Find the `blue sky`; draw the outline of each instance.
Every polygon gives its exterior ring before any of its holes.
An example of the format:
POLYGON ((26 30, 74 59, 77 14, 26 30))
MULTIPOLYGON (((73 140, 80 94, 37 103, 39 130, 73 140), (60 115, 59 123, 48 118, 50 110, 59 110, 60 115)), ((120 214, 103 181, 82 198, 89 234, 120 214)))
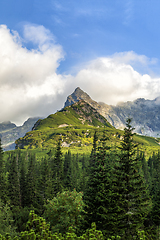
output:
POLYGON ((50 30, 55 37, 56 42, 63 47, 65 54, 65 60, 59 68, 60 73, 64 71, 68 72, 74 66, 79 63, 98 57, 111 55, 116 52, 133 51, 140 55, 144 55, 150 58, 156 58, 160 59, 159 42, 159 32, 160 20, 159 13, 160 5, 159 1, 155 0, 152 1, 148 0, 134 1, 136 0, 116 0, 112 1, 98 0, 72 0, 68 1, 64 0, 59 1, 51 0, 30 0, 24 1, 18 0, 14 1, 10 0, 6 0, 0 3, 0 24, 6 24, 8 28, 18 31, 21 36, 24 28, 22 27, 27 23, 41 25, 50 30))
POLYGON ((0 110, 5 117, 0 120, 11 120, 19 123, 28 117, 36 115, 46 115, 55 111, 61 108, 68 94, 72 93, 77 85, 90 94, 92 98, 98 101, 103 101, 109 104, 116 104, 120 101, 124 101, 133 100, 139 97, 153 99, 160 95, 159 87, 160 85, 160 50, 159 46, 160 32, 159 28, 160 24, 160 18, 159 14, 160 4, 159 0, 113 0, 67 0, 26 0, 23 1, 19 0, 2 0, 0 3, 0 25, 2 25, 0 32, 1 41, 0 42, 0 58, 2 69, 0 72, 0 90, 4 103, 0 110), (7 111, 6 109, 13 109, 13 103, 17 103, 14 111, 7 111), (22 94, 23 101, 18 99, 17 96, 22 94), (8 96, 12 96, 9 100, 8 96))

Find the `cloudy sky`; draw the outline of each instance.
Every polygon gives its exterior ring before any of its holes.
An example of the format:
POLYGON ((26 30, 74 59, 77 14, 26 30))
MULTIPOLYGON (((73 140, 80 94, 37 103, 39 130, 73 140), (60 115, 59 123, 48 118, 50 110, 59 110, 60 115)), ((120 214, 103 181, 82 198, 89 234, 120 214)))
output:
POLYGON ((78 86, 90 95, 94 100, 103 102, 114 105, 121 101, 127 101, 142 97, 148 99, 153 99, 160 96, 160 19, 159 11, 160 7, 160 1, 156 0, 116 0, 112 1, 106 0, 39 0, 2 0, 0 3, 0 113, 0 122, 9 120, 19 125, 29 117, 40 116, 46 116, 62 108, 67 97, 78 86))

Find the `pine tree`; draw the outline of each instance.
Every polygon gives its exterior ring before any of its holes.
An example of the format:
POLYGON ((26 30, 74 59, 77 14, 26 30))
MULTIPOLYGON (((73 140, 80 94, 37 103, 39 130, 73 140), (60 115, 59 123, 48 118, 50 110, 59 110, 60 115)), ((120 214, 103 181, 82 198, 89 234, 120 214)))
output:
POLYGON ((59 139, 57 143, 56 151, 55 153, 53 167, 54 165, 53 171, 53 175, 54 189, 54 193, 57 194, 58 192, 62 192, 63 186, 62 178, 63 176, 63 163, 61 147, 61 140, 59 139))
POLYGON ((131 119, 127 119, 126 123, 126 127, 124 131, 123 141, 121 143, 119 158, 118 163, 115 167, 114 174, 115 174, 114 187, 114 196, 113 201, 115 205, 113 209, 113 213, 115 220, 115 229, 118 233, 122 235, 124 239, 132 239, 136 238, 136 234, 137 230, 142 228, 146 216, 148 212, 149 200, 146 189, 144 181, 144 177, 141 175, 139 170, 140 166, 140 160, 136 158, 136 152, 137 144, 134 144, 132 131, 135 129, 131 125, 131 119))
POLYGON ((112 190, 111 184, 112 186, 111 172, 110 165, 108 164, 106 152, 106 148, 105 144, 106 138, 103 137, 101 140, 101 146, 97 152, 97 148, 96 143, 97 136, 95 133, 94 138, 94 144, 91 156, 90 164, 89 168, 90 170, 89 179, 87 185, 86 191, 84 193, 84 203, 86 204, 85 211, 86 211, 85 218, 85 227, 87 228, 92 224, 90 223, 95 222, 99 230, 102 230, 105 235, 108 235, 110 232, 111 223, 110 218, 110 202, 112 194, 112 190))

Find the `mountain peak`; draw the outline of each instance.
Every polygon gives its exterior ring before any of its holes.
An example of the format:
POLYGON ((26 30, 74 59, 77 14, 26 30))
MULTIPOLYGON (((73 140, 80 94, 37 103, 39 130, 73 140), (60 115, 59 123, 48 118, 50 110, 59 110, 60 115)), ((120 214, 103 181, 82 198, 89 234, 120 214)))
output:
POLYGON ((89 100, 91 100, 90 96, 79 87, 77 87, 72 94, 68 96, 66 101, 64 105, 64 108, 73 104, 79 101, 79 100, 83 100, 87 102, 89 102, 89 100))
POLYGON ((83 92, 83 89, 82 91, 80 87, 77 87, 74 92, 80 91, 83 92))

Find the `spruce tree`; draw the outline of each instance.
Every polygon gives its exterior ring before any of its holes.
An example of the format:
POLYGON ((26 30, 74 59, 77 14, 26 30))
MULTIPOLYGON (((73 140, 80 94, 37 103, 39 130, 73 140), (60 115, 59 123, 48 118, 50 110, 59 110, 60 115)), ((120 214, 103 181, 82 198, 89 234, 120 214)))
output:
POLYGON ((115 177, 114 182, 114 193, 113 202, 115 205, 113 208, 112 212, 114 216, 115 222, 114 221, 116 231, 123 236, 123 239, 132 239, 136 238, 136 233, 139 229, 143 228, 143 224, 148 211, 149 204, 149 200, 145 184, 145 181, 139 170, 140 166, 140 160, 136 158, 136 152, 137 144, 134 143, 133 139, 133 135, 132 131, 135 129, 131 125, 131 119, 128 118, 126 122, 126 127, 124 130, 123 142, 122 140, 121 144, 119 157, 118 164, 114 168, 114 173, 115 177))
POLYGON ((90 169, 89 178, 88 182, 87 183, 86 191, 84 193, 84 202, 86 206, 85 209, 86 212, 85 217, 85 228, 87 228, 92 224, 90 223, 95 222, 98 229, 103 231, 103 232, 106 236, 109 235, 112 223, 110 220, 110 203, 112 195, 112 189, 111 184, 112 186, 111 172, 110 165, 108 164, 106 152, 105 138, 101 138, 101 146, 98 152, 96 142, 97 138, 97 134, 95 134, 94 137, 94 143, 92 151, 89 169, 90 169))
POLYGON ((57 143, 56 151, 55 153, 53 165, 53 170, 52 168, 53 174, 54 193, 55 195, 59 192, 62 192, 63 186, 62 177, 63 179, 63 163, 61 147, 61 140, 59 139, 57 143))

